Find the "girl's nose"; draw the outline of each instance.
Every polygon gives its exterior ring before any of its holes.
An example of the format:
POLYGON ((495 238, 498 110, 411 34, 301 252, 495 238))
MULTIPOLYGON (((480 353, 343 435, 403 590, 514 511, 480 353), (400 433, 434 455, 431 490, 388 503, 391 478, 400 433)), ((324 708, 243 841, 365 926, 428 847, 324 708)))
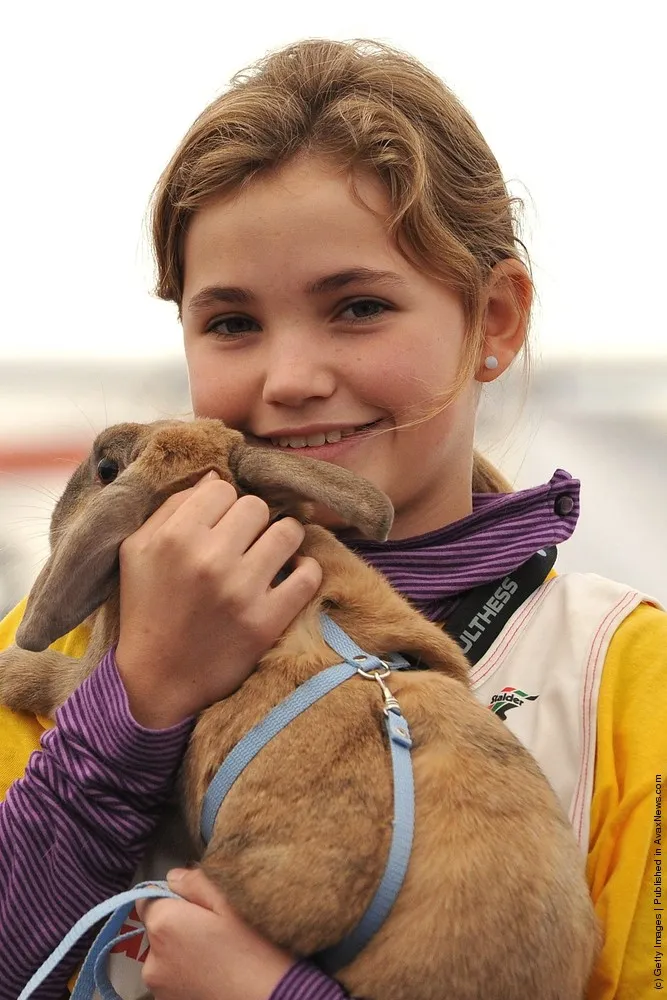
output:
POLYGON ((321 344, 319 351, 314 344, 305 345, 295 343, 289 347, 285 345, 272 351, 267 360, 263 390, 263 400, 267 403, 296 407, 313 398, 326 398, 332 395, 336 386, 335 372, 322 355, 321 344))

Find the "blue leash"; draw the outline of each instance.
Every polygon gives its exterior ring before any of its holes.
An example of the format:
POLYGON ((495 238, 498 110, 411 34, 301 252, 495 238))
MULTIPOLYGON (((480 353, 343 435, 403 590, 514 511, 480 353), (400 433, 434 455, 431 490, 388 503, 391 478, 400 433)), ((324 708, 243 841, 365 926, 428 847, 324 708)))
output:
POLYGON ((137 900, 147 898, 180 898, 169 889, 165 881, 142 882, 131 889, 110 898, 95 906, 79 919, 48 958, 26 984, 17 1000, 27 1000, 65 957, 74 945, 103 918, 112 915, 96 938, 81 969, 71 1000, 90 1000, 97 985, 104 1000, 121 1000, 108 981, 105 968, 96 975, 95 962, 100 949, 104 948, 104 960, 117 942, 144 932, 140 929, 117 937, 118 933, 137 900))
MULTIPOLYGON (((351 963, 384 923, 402 886, 410 859, 414 827, 414 782, 410 750, 412 746, 409 729, 398 704, 384 682, 391 670, 409 667, 408 661, 396 653, 385 661, 365 652, 327 615, 321 614, 320 622, 323 639, 343 658, 342 662, 319 673, 301 685, 246 734, 226 757, 208 788, 202 808, 201 831, 205 844, 210 841, 219 809, 233 784, 245 768, 273 737, 305 710, 352 676, 360 676, 378 682, 383 695, 385 724, 391 753, 394 788, 394 818, 391 844, 385 871, 374 896, 357 926, 339 943, 310 957, 326 972, 331 974, 351 963)), ((108 956, 118 943, 142 933, 142 928, 118 935, 136 900, 144 898, 179 898, 163 881, 145 882, 94 907, 78 921, 47 960, 27 983, 17 1000, 28 1000, 62 960, 76 942, 103 918, 112 914, 94 941, 78 977, 71 1000, 90 1000, 96 988, 103 1000, 122 1000, 109 981, 106 969, 108 956)))

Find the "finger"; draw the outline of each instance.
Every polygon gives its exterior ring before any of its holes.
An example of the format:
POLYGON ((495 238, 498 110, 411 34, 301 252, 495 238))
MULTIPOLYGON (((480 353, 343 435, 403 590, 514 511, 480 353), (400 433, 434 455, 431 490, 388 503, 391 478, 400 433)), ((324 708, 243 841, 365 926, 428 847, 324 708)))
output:
POLYGON ((314 598, 322 582, 322 569, 320 565, 312 556, 297 556, 293 562, 294 568, 286 579, 271 590, 267 598, 269 609, 269 615, 280 629, 284 630, 304 608, 308 602, 314 598))
POLYGON ((294 518, 286 517, 271 524, 246 552, 244 560, 244 570, 269 591, 276 576, 295 555, 305 536, 304 526, 294 518))
POLYGON ((204 483, 218 476, 217 472, 212 470, 203 477, 195 486, 187 488, 174 494, 161 504, 159 508, 148 518, 140 530, 142 532, 150 535, 166 521, 179 507, 183 505, 192 494, 204 483))
POLYGON ((195 525, 201 525, 207 528, 213 528, 227 513, 237 501, 237 492, 232 484, 219 478, 211 479, 206 477, 194 487, 186 491, 188 495, 183 503, 177 504, 164 523, 178 531, 182 528, 189 528, 195 525))
POLYGON ((152 514, 135 534, 145 542, 149 541, 168 521, 174 521, 174 525, 178 526, 183 522, 192 523, 194 510, 194 519, 210 526, 216 523, 236 500, 236 491, 231 484, 221 480, 216 472, 209 473, 195 485, 172 495, 152 514))
MULTIPOLYGON (((170 897, 150 897, 137 900, 135 904, 135 908, 138 918, 145 926, 148 931, 149 925, 155 918, 156 910, 163 910, 165 906, 170 909, 174 904, 182 905, 185 900, 175 900, 170 897)), ((173 892, 181 895, 177 888, 170 886, 173 892)))
POLYGON ((135 909, 139 920, 145 924, 146 920, 146 916, 149 906, 157 900, 151 899, 138 899, 135 904, 135 909))
POLYGON ((254 495, 245 495, 237 499, 225 515, 219 519, 213 531, 211 542, 226 554, 243 555, 263 533, 269 524, 271 515, 267 504, 260 498, 254 495))
POLYGON ((222 912, 227 908, 226 900, 223 894, 207 877, 200 868, 193 869, 173 869, 167 873, 167 881, 170 889, 189 902, 218 913, 222 912))

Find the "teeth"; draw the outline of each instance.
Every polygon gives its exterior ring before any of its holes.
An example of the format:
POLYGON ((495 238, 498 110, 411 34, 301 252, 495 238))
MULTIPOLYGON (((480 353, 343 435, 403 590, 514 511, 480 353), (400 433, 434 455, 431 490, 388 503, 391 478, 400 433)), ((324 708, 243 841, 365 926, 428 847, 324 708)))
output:
POLYGON ((277 438, 273 437, 270 439, 273 445, 285 448, 289 447, 293 448, 316 447, 324 445, 326 443, 337 443, 343 438, 350 436, 367 425, 360 425, 359 427, 351 428, 344 430, 336 429, 321 433, 304 436, 289 436, 277 438))

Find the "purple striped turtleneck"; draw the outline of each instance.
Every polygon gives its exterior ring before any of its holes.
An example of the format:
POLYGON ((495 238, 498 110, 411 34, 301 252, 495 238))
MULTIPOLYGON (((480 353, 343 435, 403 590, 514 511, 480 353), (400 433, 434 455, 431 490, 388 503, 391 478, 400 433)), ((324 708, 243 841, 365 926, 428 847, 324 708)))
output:
POLYGON ((462 593, 512 572, 541 548, 560 544, 571 536, 578 520, 580 483, 563 470, 558 469, 547 484, 509 494, 473 494, 471 514, 438 530, 417 537, 381 543, 354 539, 348 546, 382 572, 392 584, 428 617, 441 619, 462 593))
MULTIPOLYGON (((29 978, 81 914, 103 899, 127 888, 171 791, 178 764, 184 753, 194 719, 167 730, 148 731, 133 721, 111 650, 93 673, 68 700, 57 715, 57 727, 44 735, 40 752, 33 753, 23 779, 14 783, 0 809, 0 1000, 14 1000, 29 978)), ((443 617, 465 591, 513 571, 539 549, 568 539, 575 528, 579 510, 579 483, 560 469, 546 485, 510 494, 473 496, 472 514, 440 530, 416 538, 380 543, 356 541, 350 545, 430 617, 443 617)), ((339 1000, 346 996, 340 985, 304 960, 291 967, 268 1000, 339 1000)), ((68 979, 88 943, 76 949, 35 995, 36 1000, 60 1000, 68 979)))

